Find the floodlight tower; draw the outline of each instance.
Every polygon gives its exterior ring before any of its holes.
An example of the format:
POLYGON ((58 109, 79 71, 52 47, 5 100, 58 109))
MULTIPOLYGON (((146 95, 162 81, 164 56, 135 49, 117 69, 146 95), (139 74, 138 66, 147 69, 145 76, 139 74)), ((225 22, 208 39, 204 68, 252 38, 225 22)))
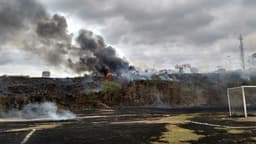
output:
POLYGON ((242 69, 244 72, 245 68, 245 64, 244 51, 243 42, 243 38, 241 34, 239 38, 240 42, 240 53, 241 63, 242 69))

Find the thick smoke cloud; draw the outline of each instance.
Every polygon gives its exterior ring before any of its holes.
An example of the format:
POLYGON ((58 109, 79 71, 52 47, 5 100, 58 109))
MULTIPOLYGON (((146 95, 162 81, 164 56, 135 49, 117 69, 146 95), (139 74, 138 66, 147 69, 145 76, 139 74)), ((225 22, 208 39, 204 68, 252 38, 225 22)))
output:
POLYGON ((129 63, 116 56, 116 51, 111 47, 106 45, 103 38, 101 36, 97 35, 90 31, 86 30, 80 30, 78 37, 76 39, 78 46, 72 46, 71 43, 72 35, 67 34, 67 25, 65 17, 57 15, 54 15, 52 18, 43 20, 38 23, 36 31, 41 41, 44 45, 48 45, 48 47, 53 47, 50 53, 41 52, 46 54, 48 62, 55 65, 59 64, 63 64, 68 67, 75 72, 80 73, 86 71, 94 71, 102 74, 106 74, 108 72, 117 72, 123 69, 128 69, 129 63))
MULTIPOLYGON (((85 70, 87 69, 99 72, 105 74, 108 72, 118 72, 118 73, 122 70, 127 70, 129 67, 129 63, 116 56, 116 51, 111 47, 106 45, 103 38, 101 36, 93 34, 91 31, 83 30, 81 30, 79 35, 76 39, 80 46, 80 55, 81 55, 78 63, 79 63, 80 67, 75 69, 78 71, 85 70)), ((74 65, 71 61, 70 62, 71 65, 74 65)))
POLYGON ((81 30, 76 40, 76 46, 72 45, 73 35, 67 32, 67 28, 68 26, 65 17, 56 14, 52 16, 49 15, 42 5, 32 0, 6 0, 0 3, 0 34, 1 32, 0 40, 2 44, 4 43, 23 51, 27 52, 31 57, 35 57, 53 67, 60 67, 76 73, 82 73, 86 71, 95 71, 104 75, 107 72, 118 72, 122 69, 128 69, 130 64, 118 57, 114 49, 106 44, 101 36, 97 35, 90 31, 86 30, 81 30))
POLYGON ((66 35, 67 23, 65 17, 61 16, 60 16, 56 14, 50 19, 45 19, 38 22, 36 31, 38 35, 47 38, 65 38, 68 36, 66 35))
POLYGON ((35 24, 35 35, 36 35, 33 40, 35 42, 25 48, 30 52, 36 53, 40 55, 42 59, 51 65, 56 67, 60 66, 64 66, 67 65, 67 58, 65 58, 69 56, 69 50, 72 48, 71 43, 72 35, 67 34, 67 25, 65 17, 55 14, 55 15, 51 17, 47 17, 42 19, 35 24))

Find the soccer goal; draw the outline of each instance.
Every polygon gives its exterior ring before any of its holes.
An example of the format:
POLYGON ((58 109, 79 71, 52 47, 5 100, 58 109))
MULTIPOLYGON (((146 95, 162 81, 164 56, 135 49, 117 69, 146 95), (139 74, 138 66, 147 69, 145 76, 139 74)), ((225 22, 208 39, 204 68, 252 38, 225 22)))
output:
POLYGON ((256 103, 256 86, 239 86, 241 87, 237 87, 227 88, 227 94, 229 111, 229 115, 232 116, 242 116, 246 117, 249 115, 255 115, 256 113, 255 109, 256 103))

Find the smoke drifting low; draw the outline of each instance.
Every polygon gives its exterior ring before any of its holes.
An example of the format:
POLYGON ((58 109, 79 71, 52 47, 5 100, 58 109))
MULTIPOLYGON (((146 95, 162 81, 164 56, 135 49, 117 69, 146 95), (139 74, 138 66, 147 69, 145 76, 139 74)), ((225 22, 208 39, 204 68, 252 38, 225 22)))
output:
POLYGON ((75 119, 76 117, 77 116, 73 113, 69 111, 64 111, 58 112, 58 109, 55 103, 47 102, 39 104, 37 103, 25 105, 20 111, 16 110, 11 110, 6 113, 0 113, 0 117, 5 118, 14 118, 31 119, 50 120, 62 120, 75 119))
POLYGON ((68 26, 65 17, 56 14, 51 17, 42 5, 33 0, 5 0, 0 3, 0 30, 1 34, 0 38, 1 46, 2 48, 6 44, 26 52, 30 55, 35 56, 41 61, 45 62, 51 66, 64 68, 72 71, 76 73, 82 73, 86 71, 92 71, 104 74, 107 72, 118 72, 129 69, 129 63, 117 56, 115 49, 105 43, 102 37, 93 33, 92 31, 81 29, 77 38, 73 38, 73 35, 67 32, 67 28, 68 26), (71 40, 76 39, 76 44, 72 45, 71 40))

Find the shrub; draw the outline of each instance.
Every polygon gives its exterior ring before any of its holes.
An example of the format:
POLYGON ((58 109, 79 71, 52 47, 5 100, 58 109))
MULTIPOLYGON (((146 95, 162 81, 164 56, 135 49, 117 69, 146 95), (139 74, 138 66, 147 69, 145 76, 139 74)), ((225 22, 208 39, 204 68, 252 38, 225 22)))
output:
POLYGON ((103 92, 106 93, 111 93, 117 91, 121 89, 121 84, 117 82, 106 80, 108 81, 104 81, 103 86, 103 92))

